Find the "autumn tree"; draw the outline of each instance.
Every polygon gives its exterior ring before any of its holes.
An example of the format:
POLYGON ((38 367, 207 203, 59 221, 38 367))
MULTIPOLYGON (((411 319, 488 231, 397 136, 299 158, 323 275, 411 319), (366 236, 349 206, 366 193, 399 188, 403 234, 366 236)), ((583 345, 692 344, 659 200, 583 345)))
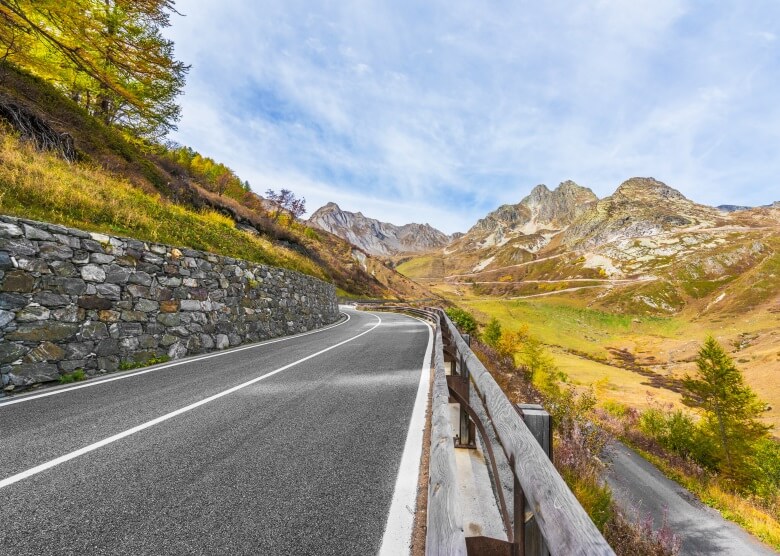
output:
POLYGON ((52 82, 88 111, 108 124, 119 126, 138 136, 160 138, 173 129, 180 116, 180 108, 174 101, 183 89, 188 66, 174 59, 172 42, 162 36, 161 30, 170 25, 170 14, 175 13, 174 0, 9 0, 0 0, 0 56, 52 82))
POLYGON ((278 192, 269 188, 266 192, 266 198, 274 204, 274 208, 272 212, 272 217, 274 221, 278 221, 282 213, 286 213, 290 215, 289 224, 291 225, 293 221, 301 217, 306 211, 304 196, 299 198, 291 191, 287 189, 282 189, 278 192))
POLYGON ((764 405, 748 385, 744 383, 742 374, 717 341, 711 335, 705 341, 698 353, 696 362, 698 371, 694 376, 687 375, 683 381, 684 390, 683 403, 701 409, 703 413, 702 430, 713 440, 720 469, 726 476, 740 483, 749 478, 754 461, 756 443, 767 436, 769 428, 757 420, 764 409, 764 405))

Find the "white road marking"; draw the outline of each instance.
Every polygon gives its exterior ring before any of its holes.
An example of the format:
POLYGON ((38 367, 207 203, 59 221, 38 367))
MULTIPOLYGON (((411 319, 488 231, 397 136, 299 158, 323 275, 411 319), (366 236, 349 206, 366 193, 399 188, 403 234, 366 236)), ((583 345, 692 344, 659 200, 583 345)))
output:
POLYGON ((411 418, 388 517, 379 554, 381 556, 394 556, 410 554, 420 468, 423 445, 423 435, 426 424, 425 416, 430 385, 431 358, 433 346, 433 333, 430 325, 425 323, 428 327, 429 335, 428 342, 422 366, 417 393, 411 418))
POLYGON ((208 354, 181 359, 171 363, 157 365, 135 372, 125 372, 112 377, 99 380, 92 380, 72 386, 21 397, 8 401, 0 402, 0 408, 41 398, 60 394, 71 391, 95 386, 115 381, 139 376, 144 374, 221 356, 289 340, 325 331, 342 325, 349 321, 351 317, 345 313, 341 313, 347 316, 345 320, 325 327, 303 333, 265 341, 208 354))
POLYGON ((354 340, 372 331, 383 322, 378 315, 372 314, 378 321, 369 329, 350 338, 258 377, 179 409, 94 443, 9 477, 0 481, 0 489, 37 474, 61 464, 144 430, 242 389, 336 348, 354 340))

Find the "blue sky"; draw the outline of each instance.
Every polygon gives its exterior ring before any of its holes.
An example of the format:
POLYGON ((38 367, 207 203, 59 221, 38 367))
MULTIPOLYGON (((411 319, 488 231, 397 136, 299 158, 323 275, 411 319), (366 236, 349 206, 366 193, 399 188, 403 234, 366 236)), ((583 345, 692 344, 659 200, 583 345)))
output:
POLYGON ((446 232, 464 231, 499 204, 519 202, 538 182, 552 187, 569 178, 605 197, 631 176, 652 176, 705 204, 766 204, 780 198, 780 2, 771 1, 595 0, 537 2, 520 0, 484 2, 454 0, 334 1, 179 0, 177 7, 185 17, 175 17, 167 35, 175 41, 177 57, 192 66, 182 103, 184 116, 172 138, 230 166, 260 194, 268 188, 289 188, 306 198, 310 212, 329 201, 391 223, 427 222, 446 232))

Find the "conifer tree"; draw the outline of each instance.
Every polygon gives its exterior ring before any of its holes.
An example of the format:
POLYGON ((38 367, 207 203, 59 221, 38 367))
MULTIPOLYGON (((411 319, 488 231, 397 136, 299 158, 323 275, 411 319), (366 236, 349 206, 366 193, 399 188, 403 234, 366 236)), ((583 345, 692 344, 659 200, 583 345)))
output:
POLYGON ((168 26, 170 14, 175 8, 172 0, 0 0, 0 57, 53 82, 74 100, 108 124, 120 126, 139 136, 159 138, 174 128, 180 116, 180 108, 174 100, 182 91, 188 67, 173 58, 173 43, 162 36, 161 29, 168 26))
POLYGON ((755 446, 757 441, 767 436, 769 428, 757 420, 764 409, 764 405, 748 385, 744 384, 742 374, 717 341, 709 335, 699 352, 696 362, 698 371, 694 377, 686 376, 683 382, 684 387, 683 402, 692 407, 700 408, 703 412, 702 430, 713 440, 717 450, 716 456, 721 470, 724 474, 739 483, 744 483, 749 477, 754 461, 755 446))
POLYGON ((493 317, 486 326, 483 335, 483 341, 488 345, 492 347, 496 347, 500 339, 502 334, 502 330, 501 325, 497 319, 498 318, 493 317))

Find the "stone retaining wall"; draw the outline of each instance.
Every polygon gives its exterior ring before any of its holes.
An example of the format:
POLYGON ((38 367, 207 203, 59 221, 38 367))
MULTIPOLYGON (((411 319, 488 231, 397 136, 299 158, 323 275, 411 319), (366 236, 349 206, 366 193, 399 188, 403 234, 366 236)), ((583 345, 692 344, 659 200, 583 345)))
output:
POLYGON ((3 390, 59 379, 61 375, 81 368, 89 375, 145 364, 153 358, 176 358, 313 329, 337 321, 338 309, 334 286, 300 273, 198 251, 80 231, 56 225, 0 216, 0 372, 3 390))

